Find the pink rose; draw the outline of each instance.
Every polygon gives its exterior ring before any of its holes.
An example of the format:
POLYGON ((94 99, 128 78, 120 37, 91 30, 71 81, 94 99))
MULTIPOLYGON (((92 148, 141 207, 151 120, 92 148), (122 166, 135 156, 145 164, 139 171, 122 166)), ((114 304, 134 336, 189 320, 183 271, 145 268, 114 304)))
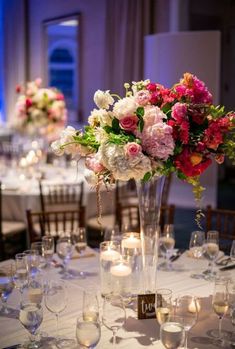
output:
POLYGON ((132 116, 127 116, 123 117, 120 121, 120 127, 125 130, 128 131, 132 131, 132 132, 136 130, 137 128, 137 124, 139 119, 138 118, 136 115, 130 115, 132 116))
POLYGON ((88 157, 86 160, 86 167, 96 173, 97 173, 101 172, 104 168, 104 166, 94 157, 88 157))
POLYGON ((150 92, 147 90, 143 90, 138 92, 137 92, 136 96, 136 100, 139 105, 143 106, 147 104, 149 102, 150 98, 150 92))
POLYGON ((142 150, 141 146, 138 144, 134 142, 129 142, 131 143, 126 144, 124 148, 125 152, 126 155, 130 157, 132 157, 138 155, 142 150))

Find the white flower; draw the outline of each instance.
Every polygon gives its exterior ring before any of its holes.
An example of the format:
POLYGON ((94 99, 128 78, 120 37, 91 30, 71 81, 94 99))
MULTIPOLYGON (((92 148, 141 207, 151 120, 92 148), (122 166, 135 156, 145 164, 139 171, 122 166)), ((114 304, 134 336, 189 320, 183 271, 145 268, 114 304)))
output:
POLYGON ((94 97, 94 101, 98 108, 107 109, 108 109, 110 105, 113 105, 114 101, 113 97, 110 95, 109 90, 105 91, 97 90, 95 93, 94 97))
POLYGON ((58 156, 60 156, 64 154, 64 150, 65 149, 61 148, 61 144, 60 140, 55 140, 57 141, 52 142, 51 147, 53 152, 58 156))
POLYGON ((148 79, 144 80, 144 81, 142 80, 137 82, 133 81, 132 84, 132 89, 134 96, 138 91, 143 90, 143 87, 146 87, 150 82, 150 80, 148 79))
POLYGON ((116 102, 113 109, 114 116, 119 120, 126 116, 129 116, 134 115, 135 111, 136 111, 137 105, 134 97, 132 96, 128 97, 126 97, 116 102))
POLYGON ((97 127, 94 131, 95 137, 97 142, 99 143, 104 142, 108 139, 108 135, 102 127, 97 127))
POLYGON ((96 176, 96 174, 92 171, 86 168, 84 171, 84 176, 86 180, 89 185, 96 186, 96 185, 98 182, 98 176, 96 176))
POLYGON ((115 179, 123 180, 125 181, 133 178, 137 180, 143 178, 146 172, 151 171, 151 163, 148 157, 147 157, 141 152, 136 156, 131 158, 126 155, 123 146, 119 146, 114 144, 106 143, 102 143, 99 149, 100 156, 102 164, 112 173, 115 179))
POLYGON ((146 127, 150 125, 152 126, 153 125, 158 123, 162 123, 163 121, 163 119, 167 119, 167 118, 166 114, 163 113, 159 107, 150 105, 145 107, 144 119, 145 125, 146 127))
POLYGON ((107 111, 104 109, 93 109, 93 110, 91 113, 91 114, 88 119, 89 124, 94 127, 100 124, 102 126, 107 126, 105 125, 111 126, 112 124, 112 118, 111 113, 107 111))

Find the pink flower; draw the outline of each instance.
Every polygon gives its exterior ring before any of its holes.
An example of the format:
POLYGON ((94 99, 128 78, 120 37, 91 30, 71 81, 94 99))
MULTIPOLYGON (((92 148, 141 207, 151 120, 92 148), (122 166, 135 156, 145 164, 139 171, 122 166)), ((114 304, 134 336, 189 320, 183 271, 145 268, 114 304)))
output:
POLYGON ((218 164, 222 164, 224 162, 225 156, 222 154, 216 154, 215 159, 215 160, 218 164))
POLYGON ((180 122, 186 117, 187 111, 187 105, 185 103, 181 103, 177 102, 172 108, 172 115, 173 119, 177 120, 176 121, 180 122))
POLYGON ((56 98, 56 100, 61 101, 65 100, 64 99, 64 95, 61 93, 57 93, 56 98))
POLYGON ((32 99, 30 98, 26 98, 26 108, 30 108, 32 105, 32 99))
POLYGON ((135 115, 129 115, 131 116, 126 116, 122 118, 119 122, 120 123, 120 127, 126 131, 134 132, 137 128, 138 120, 139 120, 137 116, 135 115))
POLYGON ((142 91, 138 91, 135 97, 136 97, 136 101, 139 105, 143 106, 147 104, 149 102, 150 98, 150 94, 148 90, 140 90, 142 91))
POLYGON ((100 161, 96 159, 98 158, 92 157, 87 157, 86 162, 86 167, 96 173, 98 173, 102 171, 103 169, 104 171, 104 166, 99 162, 100 161))
POLYGON ((142 150, 141 146, 138 144, 134 142, 129 142, 131 143, 128 143, 124 146, 125 154, 130 157, 132 157, 138 155, 142 150))

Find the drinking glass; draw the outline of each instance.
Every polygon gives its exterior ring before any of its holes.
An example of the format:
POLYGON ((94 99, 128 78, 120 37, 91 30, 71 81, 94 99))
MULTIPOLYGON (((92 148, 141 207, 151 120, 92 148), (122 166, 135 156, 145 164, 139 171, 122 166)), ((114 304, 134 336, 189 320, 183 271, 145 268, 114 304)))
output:
POLYGON ((168 322, 169 320, 172 309, 172 291, 169 289, 157 289, 155 295, 155 306, 156 318, 159 324, 160 325, 164 323, 164 322, 168 322))
POLYGON ((42 302, 44 291, 44 281, 41 275, 39 275, 41 274, 37 275, 33 278, 29 280, 28 285, 28 294, 29 302, 34 303, 40 304, 42 302))
POLYGON ((178 297, 175 304, 174 315, 180 319, 179 321, 183 326, 185 330, 185 348, 189 348, 187 346, 188 333, 191 328, 196 324, 198 317, 198 303, 196 297, 190 295, 186 295, 184 296, 178 297))
POLYGON ((203 253, 204 257, 210 261, 207 270, 203 272, 205 276, 205 279, 210 280, 214 280, 215 278, 216 273, 214 272, 214 268, 215 260, 218 256, 219 252, 219 232, 217 231, 208 231, 207 234, 207 238, 202 248, 203 248, 203 253))
POLYGON ((92 320, 88 320, 84 319, 84 316, 82 316, 77 319, 76 330, 76 336, 78 344, 83 348, 95 348, 99 341, 101 336, 101 329, 100 324, 98 321, 92 320))
POLYGON ((95 321, 95 322, 99 320, 99 305, 97 295, 93 290, 84 290, 83 293, 83 320, 86 321, 95 321))
POLYGON ((58 239, 56 249, 58 256, 62 259, 63 263, 63 269, 64 277, 67 278, 71 278, 71 276, 68 271, 67 267, 70 260, 72 256, 73 250, 72 242, 70 237, 66 236, 67 237, 62 237, 58 239))
POLYGON ((234 261, 235 263, 235 240, 233 240, 232 243, 230 251, 230 257, 233 263, 234 261))
POLYGON ((87 247, 87 239, 86 228, 82 227, 78 227, 75 231, 73 231, 71 235, 72 235, 72 241, 74 245, 75 249, 79 254, 83 254, 85 251, 87 247))
POLYGON ((176 349, 182 346, 185 341, 185 330, 183 325, 177 322, 166 322, 161 325, 160 330, 160 338, 162 343, 166 349, 176 349))
POLYGON ((205 232, 203 231, 193 231, 191 234, 190 242, 189 245, 189 249, 192 254, 193 257, 196 258, 200 258, 203 254, 203 252, 202 247, 205 242, 205 232))
POLYGON ((126 318, 126 313, 124 303, 122 298, 120 295, 116 295, 112 294, 114 295, 109 295, 105 296, 104 300, 103 309, 103 314, 102 321, 105 326, 112 331, 113 335, 113 347, 116 347, 116 335, 118 330, 124 325, 126 318))
POLYGON ((29 341, 29 343, 24 344, 24 347, 31 349, 35 348, 39 348, 41 345, 40 343, 36 341, 35 333, 41 324, 43 319, 43 312, 42 307, 40 304, 24 302, 21 302, 20 307, 19 319, 21 323, 30 334, 29 341))
POLYGON ((40 258, 38 250, 35 250, 31 249, 23 252, 25 255, 27 267, 28 272, 31 277, 33 277, 39 272, 40 258))
POLYGON ((43 236, 42 239, 42 253, 44 258, 45 258, 47 268, 48 267, 50 267, 54 252, 54 240, 53 236, 43 236))
POLYGON ((227 312, 229 307, 229 302, 228 283, 228 279, 224 279, 220 278, 222 279, 216 279, 215 282, 213 294, 212 299, 212 305, 214 312, 218 315, 219 319, 218 339, 221 340, 221 332, 222 320, 224 316, 227 312))
POLYGON ((35 250, 38 251, 39 257, 39 268, 44 268, 46 266, 45 259, 43 253, 43 245, 42 241, 38 241, 40 242, 33 242, 31 245, 31 250, 35 250))
POLYGON ((14 288, 13 268, 13 264, 11 263, 8 264, 3 266, 1 270, 0 271, 0 294, 2 302, 2 305, 1 314, 9 314, 10 312, 8 308, 7 307, 7 301, 14 288))
POLYGON ((174 225, 170 224, 166 224, 164 227, 163 231, 160 236, 159 240, 159 244, 160 250, 166 257, 166 263, 159 265, 159 269, 163 270, 168 271, 172 270, 172 265, 170 261, 170 258, 175 245, 175 238, 174 229, 174 225))
POLYGON ((27 265, 26 254, 24 253, 20 253, 15 255, 15 272, 14 281, 16 288, 18 288, 20 292, 21 296, 21 300, 22 300, 23 292, 24 288, 27 286, 28 280, 28 272, 27 265))

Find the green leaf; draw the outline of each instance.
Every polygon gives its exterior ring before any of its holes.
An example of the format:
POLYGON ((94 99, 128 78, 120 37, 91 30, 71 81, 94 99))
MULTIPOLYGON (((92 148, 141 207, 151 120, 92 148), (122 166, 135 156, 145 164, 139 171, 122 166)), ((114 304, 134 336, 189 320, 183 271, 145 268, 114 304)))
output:
POLYGON ((139 119, 138 125, 138 129, 141 133, 143 131, 144 125, 144 121, 142 117, 140 118, 139 119))
POLYGON ((166 103, 161 109, 162 110, 164 114, 166 114, 171 111, 171 104, 170 103, 166 103))
POLYGON ((136 115, 141 118, 144 116, 144 108, 142 107, 138 107, 136 111, 136 115))
POLYGON ((115 117, 112 121, 112 128, 115 133, 118 133, 120 129, 119 122, 120 121, 116 118, 115 117))
POLYGON ((146 182, 150 180, 152 176, 151 172, 147 172, 147 174, 146 172, 142 180, 144 182, 146 182))
POLYGON ((110 133, 111 133, 113 129, 111 129, 113 128, 107 125, 102 128, 106 131, 105 132, 109 134, 110 133))

